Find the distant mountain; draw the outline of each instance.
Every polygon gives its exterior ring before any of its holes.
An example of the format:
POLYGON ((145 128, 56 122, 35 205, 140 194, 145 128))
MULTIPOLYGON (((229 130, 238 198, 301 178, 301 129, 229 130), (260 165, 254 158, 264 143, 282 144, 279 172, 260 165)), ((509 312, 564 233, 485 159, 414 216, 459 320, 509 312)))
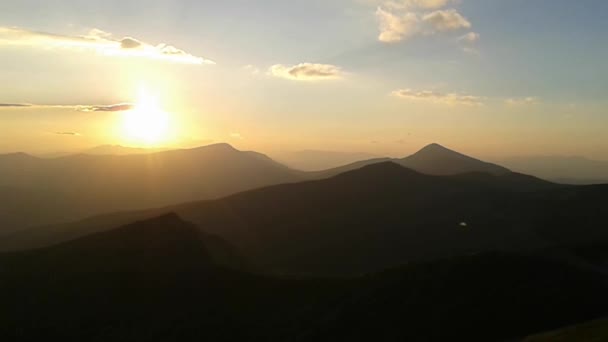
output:
MULTIPOLYGON (((0 211, 0 221, 5 223, 0 232, 0 236, 23 228, 69 221, 107 212, 158 207, 189 201, 218 198, 231 194, 274 184, 289 183, 312 179, 324 179, 369 165, 392 160, 387 158, 365 160, 329 170, 314 172, 304 172, 291 169, 260 153, 248 151, 239 151, 227 144, 217 144, 191 149, 154 152, 117 146, 105 146, 94 150, 95 155, 81 154, 49 159, 37 158, 23 153, 0 155, 0 186, 10 190, 0 195, 0 203, 6 203, 0 211)), ((487 172, 500 175, 506 169, 476 160, 433 144, 410 157, 393 161, 424 173, 433 174, 456 174, 466 172, 487 172)))
POLYGON ((532 255, 514 255, 492 252, 411 264, 370 275, 336 279, 276 277, 254 275, 224 268, 216 263, 208 242, 209 236, 172 213, 42 249, 16 253, 0 254, 0 336, 9 341, 57 340, 62 341, 123 341, 127 338, 149 341, 330 341, 355 340, 376 341, 504 341, 600 317, 607 313, 606 277, 571 266, 532 255))
POLYGON ((301 150, 303 151, 285 152, 279 152, 272 154, 275 159, 295 169, 306 171, 320 171, 345 165, 364 160, 375 159, 379 156, 370 153, 350 152, 327 151, 319 150, 301 150))
POLYGON ((607 238, 608 234, 593 222, 608 222, 608 215, 601 209, 608 198, 608 187, 583 188, 562 186, 518 174, 493 175, 478 173, 444 176, 425 175, 390 162, 372 165, 323 180, 273 186, 246 192, 213 201, 194 202, 161 209, 106 215, 72 223, 35 228, 0 240, 0 248, 7 250, 39 247, 71 239, 170 211, 201 227, 207 232, 221 237, 234 246, 257 268, 271 272, 327 275, 371 272, 417 260, 427 260, 493 250, 517 251, 536 250, 563 243, 586 242, 607 238))
POLYGON ((402 159, 397 162, 401 165, 407 167, 422 173, 433 175, 449 175, 473 172, 482 172, 497 175, 508 174, 510 170, 497 165, 481 161, 454 151, 437 144, 432 144, 425 147, 411 156, 402 159))
POLYGON ((146 154, 165 151, 170 149, 164 148, 143 148, 127 147, 119 145, 101 145, 82 151, 81 154, 98 155, 119 155, 142 154, 146 154))
POLYGON ((216 144, 198 148, 143 154, 117 155, 91 155, 83 154, 51 159, 36 158, 25 154, 0 155, 0 187, 9 188, 16 193, 15 202, 11 203, 11 199, 0 197, 3 201, 1 207, 14 207, 14 209, 0 209, 0 222, 12 224, 0 227, 3 231, 19 229, 30 226, 72 220, 106 212, 149 208, 196 200, 216 198, 238 192, 274 184, 293 182, 300 179, 299 173, 279 164, 260 154, 239 151, 227 144, 216 144))
POLYGON ((546 179, 567 184, 595 184, 608 183, 608 161, 603 161, 593 160, 581 157, 543 156, 531 156, 527 157, 514 157, 504 160, 503 163, 515 170, 546 179))
POLYGON ((338 167, 332 169, 309 173, 307 177, 315 179, 327 178, 333 176, 369 165, 390 161, 419 172, 430 175, 451 175, 474 172, 487 173, 495 175, 500 175, 509 173, 511 171, 501 166, 481 161, 451 150, 435 143, 426 146, 414 154, 401 159, 379 158, 360 161, 338 167))

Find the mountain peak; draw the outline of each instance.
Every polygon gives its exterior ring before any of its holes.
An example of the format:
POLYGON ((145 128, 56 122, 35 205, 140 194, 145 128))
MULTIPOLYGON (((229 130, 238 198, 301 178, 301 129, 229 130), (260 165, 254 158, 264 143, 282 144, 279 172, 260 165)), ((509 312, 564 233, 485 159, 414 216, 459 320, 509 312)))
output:
POLYGON ((434 143, 426 146, 417 152, 410 156, 400 160, 401 165, 425 174, 438 175, 449 175, 473 172, 480 172, 492 174, 504 174, 511 171, 501 166, 481 161, 450 149, 436 143, 434 143))
POLYGON ((194 148, 194 150, 205 150, 224 151, 228 151, 232 152, 235 151, 239 151, 231 145, 227 143, 214 143, 216 144, 207 145, 194 148))
POLYGON ((457 152, 447 148, 437 143, 433 143, 426 146, 419 150, 416 154, 423 153, 432 153, 447 152, 460 155, 461 154, 457 152))

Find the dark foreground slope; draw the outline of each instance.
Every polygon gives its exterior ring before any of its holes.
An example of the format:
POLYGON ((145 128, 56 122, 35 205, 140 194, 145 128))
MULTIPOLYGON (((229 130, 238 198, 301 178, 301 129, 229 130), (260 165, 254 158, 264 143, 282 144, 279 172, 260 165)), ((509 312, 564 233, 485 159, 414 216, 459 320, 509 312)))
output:
POLYGON ((346 173, 330 179, 269 187, 243 193, 213 201, 195 202, 168 208, 139 212, 121 213, 93 218, 76 223, 38 228, 0 240, 3 250, 41 247, 172 211, 210 233, 221 237, 232 244, 255 266, 267 272, 326 275, 357 274, 376 271, 413 261, 434 259, 487 251, 527 251, 543 249, 566 243, 584 243, 608 238, 608 232, 604 229, 608 216, 603 207, 608 199, 608 187, 563 187, 518 174, 492 175, 475 173, 452 176, 434 176, 424 175, 392 163, 381 163, 346 173))
POLYGON ((228 270, 216 264, 207 242, 209 236, 174 215, 167 215, 40 250, 0 255, 0 301, 0 336, 9 341, 53 340, 68 341, 361 341, 443 341, 447 340, 500 341, 591 319, 606 313, 605 282, 602 276, 536 257, 489 253, 414 264, 369 276, 339 279, 271 278, 228 270))

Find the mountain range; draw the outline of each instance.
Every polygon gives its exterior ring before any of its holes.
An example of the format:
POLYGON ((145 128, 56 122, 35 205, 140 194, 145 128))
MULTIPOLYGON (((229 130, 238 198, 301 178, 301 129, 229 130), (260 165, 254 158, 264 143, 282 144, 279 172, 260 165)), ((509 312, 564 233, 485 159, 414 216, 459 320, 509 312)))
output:
MULTIPOLYGON (((305 172, 291 169, 260 153, 239 151, 227 144, 215 144, 194 149, 122 154, 79 154, 56 158, 38 158, 22 153, 0 155, 0 203, 4 204, 0 209, 0 235, 33 226, 64 222, 113 211, 142 209, 198 200, 212 199, 265 186, 306 180, 327 178, 344 172, 387 160, 375 159, 321 172, 305 172)), ((393 161, 418 171, 430 174, 454 174, 473 171, 497 174, 509 171, 504 168, 476 160, 434 144, 409 157, 393 161)), ((118 151, 115 147, 101 147, 99 151, 118 151)))
POLYGON ((196 149, 125 155, 78 155, 44 160, 21 154, 0 156, 0 201, 4 234, 0 238, 0 336, 12 341, 51 339, 70 341, 148 340, 213 341, 334 341, 338 340, 411 341, 508 341, 596 319, 608 314, 604 293, 608 290, 608 231, 604 229, 608 216, 603 205, 608 202, 608 185, 573 186, 553 183, 487 163, 434 144, 404 159, 372 159, 317 173, 292 170, 259 153, 240 151, 222 143, 196 149), (47 223, 22 228, 5 219, 47 223), (66 218, 91 214, 102 213, 74 221, 66 218))
POLYGON ((497 175, 474 173, 446 176, 425 175, 390 162, 371 165, 327 179, 266 187, 214 200, 199 201, 157 209, 109 214, 71 223, 32 228, 0 239, 0 249, 13 250, 43 247, 135 221, 173 212, 201 227, 207 232, 221 237, 235 247, 252 266, 261 271, 281 274, 348 275, 372 272, 414 261, 429 260, 489 251, 521 252, 545 249, 566 244, 573 245, 605 240, 608 234, 598 222, 608 222, 608 216, 602 208, 608 197, 607 186, 578 187, 558 185, 528 176, 512 173, 497 175))

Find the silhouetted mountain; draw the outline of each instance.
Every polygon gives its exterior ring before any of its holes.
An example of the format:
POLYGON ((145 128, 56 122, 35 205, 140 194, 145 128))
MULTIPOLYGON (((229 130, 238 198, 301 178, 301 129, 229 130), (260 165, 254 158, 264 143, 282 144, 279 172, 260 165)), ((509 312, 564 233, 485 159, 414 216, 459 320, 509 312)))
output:
POLYGON ((153 341, 245 341, 329 341, 352 340, 395 341, 502 341, 599 317, 607 312, 606 278, 565 264, 536 257, 488 253, 412 264, 369 276, 338 279, 274 278, 227 270, 215 264, 206 243, 207 236, 172 213, 159 217, 40 250, 0 255, 0 336, 11 341, 51 340, 72 341, 122 341, 126 339, 153 341))
POLYGON ((540 156, 532 156, 528 157, 515 157, 504 160, 504 163, 515 170, 565 184, 597 184, 608 183, 608 161, 591 160, 583 157, 540 156))
POLYGON ((219 264, 235 268, 242 268, 245 264, 236 251, 220 238, 204 233, 193 224, 183 221, 174 213, 168 213, 161 216, 132 223, 122 227, 103 232, 96 233, 71 241, 62 243, 45 249, 35 250, 27 253, 27 257, 19 253, 10 255, 20 262, 15 267, 14 272, 20 272, 24 268, 37 274, 55 274, 59 272, 75 272, 80 273, 101 272, 179 272, 195 270, 199 268, 219 264))
POLYGON ((401 159, 381 158, 365 160, 327 170, 315 172, 310 172, 307 176, 312 179, 320 179, 330 177, 369 165, 390 161, 424 174, 435 175, 452 175, 477 172, 498 175, 506 174, 510 172, 508 169, 497 165, 481 161, 446 148, 438 144, 431 144, 412 155, 401 159))
POLYGON ((244 257, 259 269, 281 273, 316 274, 352 274, 375 271, 417 260, 427 260, 493 250, 516 251, 538 250, 566 243, 585 243, 608 238, 608 232, 600 228, 596 222, 608 222, 608 214, 602 209, 608 198, 608 187, 568 187, 517 174, 493 175, 475 173, 452 176, 429 176, 388 162, 368 166, 329 179, 267 187, 212 201, 194 202, 162 209, 107 215, 69 224, 41 227, 0 239, 1 249, 16 249, 42 246, 109 229, 122 224, 172 211, 210 233, 221 237, 243 253, 244 257))
POLYGON ((449 175, 472 172, 482 172, 497 175, 505 174, 511 172, 507 169, 497 165, 481 161, 451 150, 444 147, 438 144, 430 144, 414 154, 398 161, 400 165, 410 168, 422 173, 433 175, 449 175))
POLYGON ((142 154, 146 154, 164 151, 170 149, 162 148, 141 148, 129 147, 118 145, 101 145, 82 151, 81 154, 98 155, 119 155, 142 154))
POLYGON ((0 221, 12 224, 2 230, 23 228, 29 226, 77 219, 106 212, 147 208, 203 199, 215 198, 268 185, 299 181, 298 172, 291 170, 257 153, 241 152, 226 144, 217 144, 188 150, 177 150, 147 154, 117 155, 87 155, 83 154, 53 159, 42 159, 22 154, 0 155, 0 186, 16 189, 26 189, 26 193, 34 195, 19 200, 18 211, 0 211, 0 221))
POLYGON ((319 150, 301 150, 303 151, 285 152, 279 152, 272 154, 274 158, 291 167, 299 170, 308 171, 320 171, 338 167, 365 160, 376 159, 379 157, 370 153, 350 152, 327 151, 319 150))

